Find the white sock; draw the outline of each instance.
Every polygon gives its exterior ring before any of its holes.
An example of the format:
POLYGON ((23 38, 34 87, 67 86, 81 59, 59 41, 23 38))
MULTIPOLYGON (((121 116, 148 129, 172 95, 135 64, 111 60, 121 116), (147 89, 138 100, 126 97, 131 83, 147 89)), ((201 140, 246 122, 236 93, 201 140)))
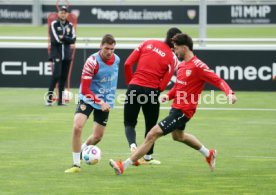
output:
POLYGON ((88 146, 86 143, 83 143, 81 147, 81 151, 88 146))
POLYGON ((203 156, 208 157, 209 155, 209 149, 207 149, 203 144, 202 146, 199 150, 199 151, 203 156))
POLYGON ((151 161, 152 156, 150 155, 144 155, 144 159, 149 161, 150 159, 151 161))
POLYGON ((133 161, 129 158, 123 162, 123 164, 124 170, 128 168, 129 166, 133 164, 133 161))
POLYGON ((131 152, 135 151, 137 149, 137 145, 134 143, 133 142, 130 146, 130 148, 131 152))
POLYGON ((80 166, 80 153, 76 153, 74 152, 72 153, 73 155, 73 164, 79 166, 80 166))

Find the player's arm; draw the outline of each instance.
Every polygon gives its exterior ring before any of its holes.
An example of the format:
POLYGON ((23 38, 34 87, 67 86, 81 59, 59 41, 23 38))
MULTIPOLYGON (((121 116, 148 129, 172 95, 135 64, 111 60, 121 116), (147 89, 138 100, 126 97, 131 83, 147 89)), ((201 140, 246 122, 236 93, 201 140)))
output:
POLYGON ((82 88, 81 92, 86 98, 90 99, 95 103, 100 105, 103 112, 104 111, 109 111, 110 109, 110 105, 106 103, 102 100, 97 97, 90 89, 90 86, 92 82, 92 77, 90 80, 90 78, 86 76, 82 76, 81 83, 81 88, 82 88))
POLYGON ((174 84, 173 88, 167 93, 168 97, 168 100, 174 99, 175 98, 176 90, 176 84, 174 84))
POLYGON ((175 54, 173 55, 173 59, 171 63, 172 64, 168 64, 168 68, 166 73, 162 79, 159 86, 159 89, 161 92, 165 90, 172 76, 173 75, 176 68, 179 62, 175 54))
POLYGON ((198 70, 200 78, 218 88, 223 91, 233 104, 234 103, 235 103, 237 99, 233 91, 227 83, 210 69, 209 68, 208 66, 204 64, 204 65, 198 67, 198 70))
POLYGON ((139 45, 130 55, 125 62, 124 66, 124 70, 125 74, 126 84, 128 85, 131 80, 133 76, 132 68, 135 63, 137 63, 140 56, 141 50, 143 46, 143 43, 139 45))
POLYGON ((161 94, 160 98, 162 103, 163 103, 167 101, 171 100, 175 98, 176 90, 176 86, 175 88, 176 84, 175 84, 171 90, 166 94, 161 94))
POLYGON ((64 41, 66 43, 70 44, 74 44, 76 40, 76 37, 75 30, 72 24, 70 23, 71 34, 70 32, 69 35, 66 35, 66 34, 62 37, 62 41, 64 41))
POLYGON ((110 105, 106 103, 95 95, 90 89, 90 86, 92 82, 93 78, 94 75, 97 74, 99 67, 99 66, 94 56, 88 58, 85 64, 82 72, 81 85, 81 93, 87 98, 91 100, 95 103, 100 105, 102 110, 102 111, 106 112, 110 110, 110 105))
POLYGON ((85 64, 82 72, 81 83, 81 93, 87 98, 91 100, 95 103, 101 105, 103 111, 109 110, 109 105, 95 95, 90 89, 91 84, 93 79, 93 76, 97 74, 98 72, 99 66, 94 56, 92 56, 88 58, 85 64), (106 109, 103 109, 104 108, 106 109))
POLYGON ((51 43, 55 44, 56 45, 61 44, 62 42, 60 39, 60 38, 57 32, 57 22, 56 20, 52 22, 51 25, 50 31, 51 39, 51 43))

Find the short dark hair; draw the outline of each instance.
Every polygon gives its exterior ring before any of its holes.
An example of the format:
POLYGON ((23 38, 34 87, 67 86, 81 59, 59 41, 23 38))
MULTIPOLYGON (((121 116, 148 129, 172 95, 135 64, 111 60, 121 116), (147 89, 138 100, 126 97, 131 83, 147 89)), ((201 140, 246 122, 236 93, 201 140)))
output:
POLYGON ((173 43, 179 46, 181 45, 185 45, 186 46, 192 51, 193 51, 193 42, 191 37, 187 34, 181 33, 182 34, 178 34, 173 37, 172 40, 173 43))
POLYGON ((165 43, 171 48, 173 48, 172 39, 176 34, 179 34, 183 32, 179 29, 175 27, 171 27, 173 28, 170 28, 167 32, 165 43))
POLYGON ((111 34, 105 34, 102 39, 101 44, 102 46, 104 43, 111 44, 116 44, 116 40, 114 38, 111 34))

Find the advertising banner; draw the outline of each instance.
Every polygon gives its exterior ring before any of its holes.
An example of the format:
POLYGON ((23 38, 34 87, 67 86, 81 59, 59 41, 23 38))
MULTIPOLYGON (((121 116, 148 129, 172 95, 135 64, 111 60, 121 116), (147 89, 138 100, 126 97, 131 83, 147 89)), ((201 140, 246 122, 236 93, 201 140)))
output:
MULTIPOLYGON (((199 24, 199 5, 94 5, 74 5, 70 7, 70 11, 78 17, 78 23, 87 25, 100 24, 125 24, 129 25, 146 24, 180 24, 184 25, 195 24, 199 24)), ((276 5, 261 4, 255 5, 253 4, 249 5, 243 4, 245 5, 207 5, 207 24, 276 24, 276 5)), ((0 23, 32 23, 32 5, 8 5, 0 5, 0 23)), ((57 10, 55 5, 42 5, 42 23, 47 24, 47 17, 49 13, 56 12, 57 10)))
POLYGON ((229 85, 235 90, 254 91, 276 91, 276 82, 272 81, 273 75, 276 75, 276 58, 275 51, 269 50, 240 50, 236 50, 199 50, 195 52, 197 56, 209 66, 213 70, 221 77, 226 80, 229 85))
POLYGON ((276 22, 276 5, 209 5, 207 8, 208 17, 207 18, 207 23, 210 24, 275 24, 276 22))
MULTIPOLYGON (((48 88, 52 71, 51 63, 48 59, 48 55, 47 48, 0 48, 0 87, 35 87, 39 88, 43 87, 48 88)), ((93 53, 99 51, 96 49, 77 49, 73 66, 71 78, 71 87, 79 87, 82 69, 87 57, 88 57, 93 53)), ((121 66, 119 69, 120 78, 117 85, 121 88, 125 88, 125 83, 123 71, 123 63, 126 59, 129 54, 130 50, 125 50, 117 49, 116 52, 121 58, 121 66)))
MULTIPOLYGON (((195 50, 195 54, 220 76, 225 79, 234 90, 255 91, 276 91, 276 83, 272 79, 273 75, 276 75, 276 50, 258 50, 254 51, 250 50, 209 50, 195 50)), ((47 48, 0 48, 0 87, 48 87, 50 81, 51 69, 51 64, 48 60, 47 48)), ((71 79, 71 87, 79 87, 82 68, 88 56, 97 51, 97 49, 77 49, 71 79)), ((121 61, 119 71, 119 75, 118 88, 125 88, 124 69, 123 65, 127 57, 132 51, 132 49, 120 49, 116 49, 116 54, 120 55, 121 61)), ((209 85, 206 89, 210 89, 209 85)))
POLYGON ((0 5, 0 23, 30 23, 31 25, 32 19, 32 6, 30 5, 0 5))
MULTIPOLYGON (((70 7, 71 12, 75 14, 78 18, 78 23, 81 24, 198 24, 198 6, 188 5, 190 6, 185 6, 181 5, 177 6, 171 5, 162 6, 156 5, 134 5, 130 6, 118 5, 98 5, 96 6, 88 5, 86 6, 74 6, 70 7)), ((55 11, 55 7, 48 5, 43 5, 43 11, 46 15, 44 13, 43 19, 43 23, 46 23, 47 13, 55 11)))

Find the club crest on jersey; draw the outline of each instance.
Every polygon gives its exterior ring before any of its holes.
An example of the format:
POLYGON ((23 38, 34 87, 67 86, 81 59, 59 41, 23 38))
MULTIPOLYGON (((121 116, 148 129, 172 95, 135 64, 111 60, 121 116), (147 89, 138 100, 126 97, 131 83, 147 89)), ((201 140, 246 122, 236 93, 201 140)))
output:
POLYGON ((86 105, 84 104, 80 104, 80 108, 82 111, 86 110, 86 105))
POLYGON ((191 75, 192 71, 193 70, 186 70, 186 76, 189 77, 191 75))

